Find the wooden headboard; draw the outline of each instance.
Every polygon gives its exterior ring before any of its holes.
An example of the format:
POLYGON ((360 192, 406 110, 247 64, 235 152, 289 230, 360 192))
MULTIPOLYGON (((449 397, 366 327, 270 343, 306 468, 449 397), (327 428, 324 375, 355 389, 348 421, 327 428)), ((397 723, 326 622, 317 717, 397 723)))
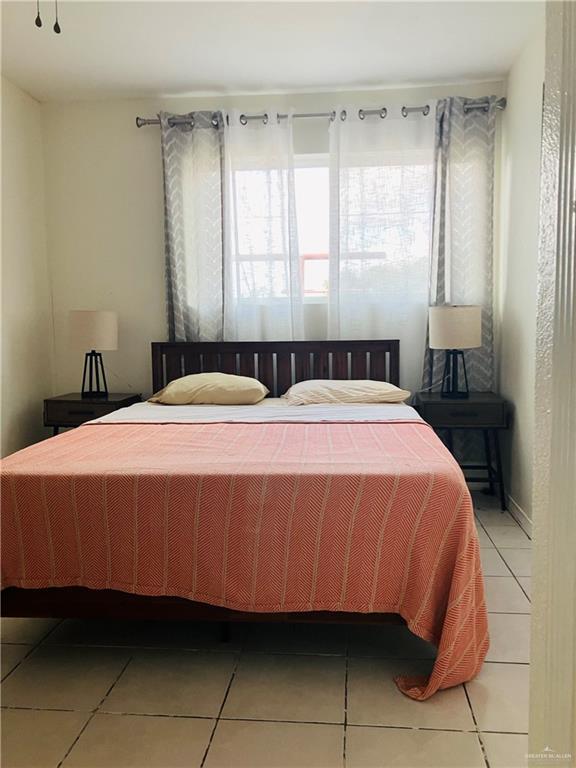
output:
POLYGON ((399 385, 399 340, 360 341, 346 341, 225 342, 152 342, 152 355, 153 391, 158 391, 173 379, 189 374, 215 371, 254 377, 260 380, 270 391, 270 396, 276 397, 284 394, 292 384, 302 380, 327 378, 338 379, 374 379, 399 385))

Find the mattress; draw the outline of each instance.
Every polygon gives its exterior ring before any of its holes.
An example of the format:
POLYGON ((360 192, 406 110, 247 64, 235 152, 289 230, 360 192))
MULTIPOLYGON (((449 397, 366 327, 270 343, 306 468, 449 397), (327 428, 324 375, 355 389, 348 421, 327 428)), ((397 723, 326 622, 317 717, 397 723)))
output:
POLYGON ((186 405, 178 406, 144 402, 120 409, 89 423, 93 424, 130 423, 264 423, 269 422, 284 423, 359 422, 381 422, 422 421, 415 409, 403 403, 383 404, 318 404, 299 406, 289 405, 284 398, 266 398, 255 405, 234 406, 218 405, 186 405))
POLYGON ((440 689, 467 681, 478 672, 488 648, 487 619, 477 537, 469 491, 457 464, 428 425, 409 406, 185 406, 180 408, 139 404, 22 450, 2 461, 2 585, 29 588, 69 586, 119 590, 145 595, 172 595, 243 611, 266 612, 337 611, 399 613, 413 633, 437 645, 438 653, 430 678, 398 678, 399 689, 413 698, 424 700, 440 689))

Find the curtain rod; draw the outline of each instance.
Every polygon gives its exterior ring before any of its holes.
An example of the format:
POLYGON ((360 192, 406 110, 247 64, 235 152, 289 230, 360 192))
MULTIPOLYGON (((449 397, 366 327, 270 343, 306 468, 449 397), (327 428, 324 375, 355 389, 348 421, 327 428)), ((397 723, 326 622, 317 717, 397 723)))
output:
MULTIPOLYGON (((292 118, 326 118, 332 120, 336 119, 336 111, 326 112, 294 113, 292 118)), ((406 118, 410 113, 419 112, 426 116, 430 111, 430 104, 420 106, 401 106, 401 115, 406 118)), ((238 119, 242 125, 246 125, 249 121, 260 120, 267 124, 269 118, 267 113, 259 114, 241 114, 238 119)), ((385 107, 378 109, 358 109, 358 116, 361 120, 370 115, 379 115, 382 119, 386 118, 388 111, 385 107)), ((489 105, 485 99, 471 99, 464 107, 465 112, 477 109, 487 111, 489 105)), ((160 125, 160 118, 144 118, 137 116, 135 125, 139 128, 150 125, 160 125)), ((168 119, 170 126, 194 123, 193 118, 187 117, 176 117, 168 119)), ((501 110, 505 109, 507 102, 506 98, 502 97, 495 102, 495 108, 501 110)), ((339 119, 344 120, 348 117, 346 110, 341 110, 339 119)), ((278 119, 286 119, 289 114, 278 114, 278 119)), ((217 125, 215 118, 212 124, 217 125)))

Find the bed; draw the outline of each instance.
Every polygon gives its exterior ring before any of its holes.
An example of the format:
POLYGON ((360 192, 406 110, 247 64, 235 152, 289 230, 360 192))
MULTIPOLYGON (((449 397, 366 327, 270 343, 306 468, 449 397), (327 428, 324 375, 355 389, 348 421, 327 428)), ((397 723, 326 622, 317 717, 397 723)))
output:
POLYGON ((3 614, 15 616, 178 618, 222 620, 404 621, 413 633, 438 646, 437 658, 430 678, 398 678, 399 688, 418 700, 475 676, 488 649, 487 619, 477 537, 469 493, 458 465, 427 424, 408 406, 287 406, 276 400, 293 382, 314 378, 373 379, 399 384, 399 342, 394 340, 333 342, 153 343, 153 390, 186 373, 217 371, 255 376, 270 389, 270 400, 258 406, 133 406, 18 452, 4 460, 2 468, 2 558, 3 614))

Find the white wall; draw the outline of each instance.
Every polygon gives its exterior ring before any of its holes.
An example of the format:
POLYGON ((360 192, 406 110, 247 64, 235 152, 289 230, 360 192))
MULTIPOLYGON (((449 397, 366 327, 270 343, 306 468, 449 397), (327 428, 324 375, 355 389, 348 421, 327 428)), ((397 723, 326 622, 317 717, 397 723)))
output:
MULTIPOLYGON (((109 389, 116 391, 149 392, 151 387, 150 366, 150 341, 166 339, 164 276, 162 176, 158 127, 135 128, 135 116, 153 117, 161 108, 183 113, 194 109, 237 108, 247 112, 293 107, 298 111, 326 111, 343 104, 356 108, 424 104, 426 100, 454 94, 473 96, 504 93, 501 82, 381 91, 279 95, 266 97, 242 96, 48 104, 44 105, 47 182, 47 212, 50 259, 53 277, 56 341, 55 353, 56 391, 61 392, 79 388, 83 357, 67 348, 67 316, 69 309, 117 309, 120 320, 120 351, 104 353, 109 389)), ((295 139, 297 153, 328 151, 323 142, 326 127, 311 119, 298 122, 295 139)))
POLYGON ((46 245, 42 116, 40 104, 2 77, 2 312, 1 353, 2 375, 1 420, 1 454, 5 455, 40 439, 48 433, 43 426, 43 399, 52 394, 52 322, 50 285, 46 245))
POLYGON ((543 24, 529 40, 510 71, 507 86, 508 105, 503 117, 502 130, 501 256, 500 273, 500 386, 502 394, 510 399, 514 406, 514 420, 512 429, 505 439, 505 455, 512 512, 531 519, 532 507, 532 466, 534 451, 534 404, 535 400, 536 296, 539 206, 542 93, 544 74, 545 29, 543 24))

